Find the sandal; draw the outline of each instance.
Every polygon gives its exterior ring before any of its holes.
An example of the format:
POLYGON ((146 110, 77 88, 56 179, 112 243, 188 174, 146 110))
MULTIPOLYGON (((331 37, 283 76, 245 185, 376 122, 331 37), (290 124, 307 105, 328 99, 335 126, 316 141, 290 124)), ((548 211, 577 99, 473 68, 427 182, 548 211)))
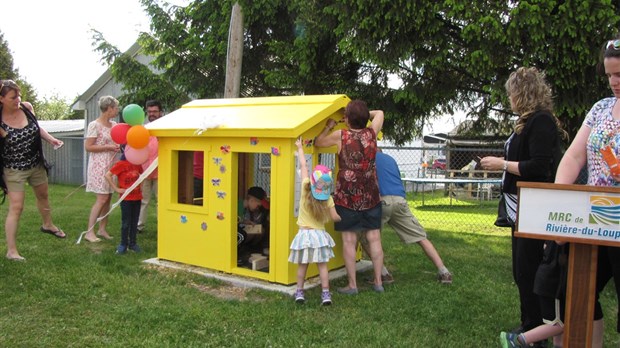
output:
POLYGON ((40 231, 44 233, 53 235, 58 238, 66 238, 66 234, 60 229, 56 230, 57 231, 46 229, 42 226, 40 228, 40 231))

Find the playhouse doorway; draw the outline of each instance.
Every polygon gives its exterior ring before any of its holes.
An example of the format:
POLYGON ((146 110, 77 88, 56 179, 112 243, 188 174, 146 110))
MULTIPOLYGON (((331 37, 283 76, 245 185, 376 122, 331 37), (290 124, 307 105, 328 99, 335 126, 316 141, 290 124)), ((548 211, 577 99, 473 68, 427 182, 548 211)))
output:
POLYGON ((271 153, 238 153, 238 204, 237 215, 238 227, 236 232, 238 241, 237 252, 237 267, 245 268, 260 272, 269 272, 270 243, 271 227, 271 212, 270 208, 271 186, 271 153))

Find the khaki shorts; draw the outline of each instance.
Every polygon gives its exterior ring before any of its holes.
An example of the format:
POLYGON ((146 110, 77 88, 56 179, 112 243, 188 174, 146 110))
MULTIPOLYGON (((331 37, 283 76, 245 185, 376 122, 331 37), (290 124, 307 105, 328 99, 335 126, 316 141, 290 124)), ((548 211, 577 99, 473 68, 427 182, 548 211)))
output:
POLYGON ((401 240, 403 242, 407 244, 417 243, 418 242, 427 239, 427 235, 424 229, 412 213, 408 204, 405 198, 398 196, 382 196, 382 220, 381 222, 382 226, 386 223, 392 227, 401 240))
POLYGON ((39 186, 39 185, 48 183, 47 173, 42 164, 27 170, 17 170, 9 168, 4 168, 3 173, 3 178, 7 186, 8 192, 25 192, 25 183, 28 182, 30 186, 35 187, 39 186))

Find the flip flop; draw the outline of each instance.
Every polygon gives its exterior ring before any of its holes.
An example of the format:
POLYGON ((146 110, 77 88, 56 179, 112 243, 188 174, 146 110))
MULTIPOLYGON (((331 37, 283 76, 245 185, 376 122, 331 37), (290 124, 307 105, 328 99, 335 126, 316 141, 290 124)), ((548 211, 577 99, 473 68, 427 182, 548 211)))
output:
POLYGON ((47 229, 46 229, 42 226, 41 225, 40 230, 41 232, 53 235, 58 238, 66 238, 66 234, 60 229, 59 229, 55 231, 47 229))
POLYGON ((97 237, 100 239, 112 240, 113 238, 112 236, 108 235, 107 236, 102 234, 97 234, 97 237))
POLYGON ((13 261, 22 262, 27 260, 24 257, 20 256, 8 256, 7 254, 6 259, 13 261))
POLYGON ((89 242, 94 243, 101 242, 101 239, 96 237, 93 239, 89 239, 89 238, 85 236, 83 239, 89 242))

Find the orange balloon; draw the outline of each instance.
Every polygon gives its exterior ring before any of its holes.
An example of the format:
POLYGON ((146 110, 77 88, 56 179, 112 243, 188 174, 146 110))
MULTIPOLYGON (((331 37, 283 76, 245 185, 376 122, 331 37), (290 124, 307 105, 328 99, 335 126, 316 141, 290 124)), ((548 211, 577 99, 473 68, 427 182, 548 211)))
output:
POLYGON ((141 149, 147 146, 149 142, 149 131, 144 126, 140 125, 135 125, 131 127, 127 133, 127 144, 131 146, 132 148, 137 149, 141 149))

